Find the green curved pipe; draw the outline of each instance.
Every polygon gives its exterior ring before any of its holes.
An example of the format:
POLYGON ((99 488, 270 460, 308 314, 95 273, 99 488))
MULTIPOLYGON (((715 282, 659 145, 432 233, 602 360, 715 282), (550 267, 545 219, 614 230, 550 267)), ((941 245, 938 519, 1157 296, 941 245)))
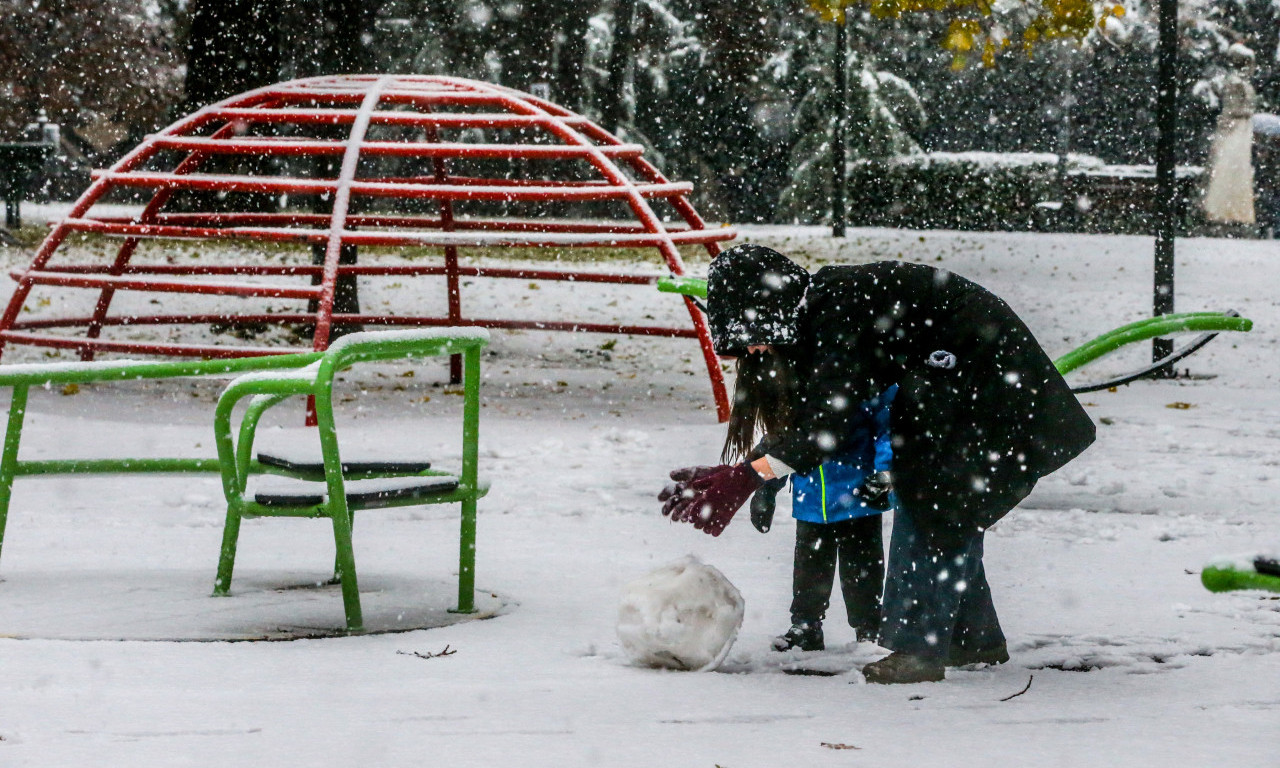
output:
POLYGON ((656 282, 657 289, 661 292, 676 293, 704 299, 707 297, 707 283, 706 279, 690 277, 659 277, 656 282))
POLYGON ((1219 592, 1248 589, 1265 590, 1273 592, 1280 592, 1280 576, 1259 573, 1255 569, 1238 567, 1230 564, 1211 564, 1204 567, 1201 574, 1202 584, 1210 591, 1219 592))
POLYGON ((1195 332, 1250 331, 1253 324, 1249 319, 1216 312, 1196 312, 1164 315, 1134 322, 1108 332, 1090 341, 1055 360, 1054 364, 1060 373, 1066 374, 1128 344, 1180 332, 1195 332))

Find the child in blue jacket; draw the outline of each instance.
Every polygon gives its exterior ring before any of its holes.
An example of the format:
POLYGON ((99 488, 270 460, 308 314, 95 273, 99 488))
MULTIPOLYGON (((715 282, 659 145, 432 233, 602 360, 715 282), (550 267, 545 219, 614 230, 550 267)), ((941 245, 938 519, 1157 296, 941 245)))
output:
MULTIPOLYGON (((829 605, 837 564, 849 625, 855 629, 859 641, 875 641, 879 631, 884 572, 882 513, 891 508, 889 475, 892 465, 889 406, 897 390, 896 384, 877 397, 858 405, 862 417, 846 440, 845 450, 838 460, 826 462, 807 475, 792 475, 792 513, 797 522, 793 574, 792 627, 773 641, 774 650, 824 650, 822 623, 829 605)), ((752 502, 752 521, 763 533, 771 522, 774 496, 782 483, 770 484, 760 490, 752 502)))

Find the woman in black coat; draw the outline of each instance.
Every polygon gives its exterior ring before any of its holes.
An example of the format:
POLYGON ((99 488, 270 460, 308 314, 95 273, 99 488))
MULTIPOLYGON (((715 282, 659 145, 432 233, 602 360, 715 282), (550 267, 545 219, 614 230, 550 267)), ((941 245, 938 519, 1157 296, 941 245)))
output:
POLYGON ((748 244, 729 249, 713 260, 708 277, 708 320, 717 354, 739 358, 738 379, 725 456, 747 458, 742 463, 677 470, 663 495, 664 513, 716 536, 762 482, 794 472, 806 473, 840 453, 858 404, 897 384, 899 388, 892 410, 893 485, 898 501, 890 547, 880 644, 894 652, 863 669, 870 682, 909 682, 943 679, 945 665, 1004 662, 1008 657, 982 566, 983 533, 1030 492, 1037 480, 1064 465, 1094 441, 1095 427, 1022 320, 998 296, 951 272, 915 264, 892 262, 822 268, 812 276, 771 248, 748 244), (765 438, 750 448, 758 431, 765 438))

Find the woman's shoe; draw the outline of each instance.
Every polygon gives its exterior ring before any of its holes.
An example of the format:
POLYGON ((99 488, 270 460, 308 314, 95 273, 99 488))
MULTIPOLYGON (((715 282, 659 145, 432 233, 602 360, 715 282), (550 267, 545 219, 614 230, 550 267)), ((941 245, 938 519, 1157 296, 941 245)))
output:
POLYGON ((806 651, 823 651, 825 647, 822 628, 820 623, 802 623, 795 624, 784 634, 774 638, 772 645, 773 650, 781 652, 795 649, 806 651))
POLYGON ((1003 644, 985 649, 965 649, 952 646, 948 654, 946 666, 951 667, 959 667, 977 664, 996 665, 1009 661, 1007 645, 1003 644))
POLYGON ((867 683, 890 684, 930 682, 945 680, 945 666, 941 659, 921 656, 899 652, 894 652, 887 656, 865 666, 862 671, 867 683))

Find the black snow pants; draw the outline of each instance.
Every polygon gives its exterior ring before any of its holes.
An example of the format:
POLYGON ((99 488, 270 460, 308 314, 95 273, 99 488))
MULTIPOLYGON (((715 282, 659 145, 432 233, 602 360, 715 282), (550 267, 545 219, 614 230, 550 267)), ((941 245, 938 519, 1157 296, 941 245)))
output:
POLYGON ((880 623, 880 604, 884 578, 882 515, 871 515, 833 523, 814 523, 797 520, 797 527, 793 574, 792 622, 814 624, 823 621, 828 606, 838 563, 841 588, 849 624, 856 630, 859 641, 874 641, 878 635, 880 623))

